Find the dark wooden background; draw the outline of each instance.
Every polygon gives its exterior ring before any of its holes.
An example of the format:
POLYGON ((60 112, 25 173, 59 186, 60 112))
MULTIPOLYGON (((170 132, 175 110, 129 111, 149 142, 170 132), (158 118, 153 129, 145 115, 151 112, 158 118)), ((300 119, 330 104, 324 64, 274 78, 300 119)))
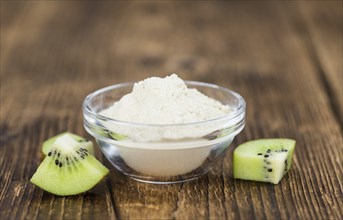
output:
POLYGON ((342 77, 342 1, 299 1, 295 2, 261 1, 254 2, 162 1, 1 1, 1 136, 0 159, 0 219, 206 219, 342 219, 343 214, 342 77), (70 197, 58 197, 42 191, 28 181, 41 161, 41 145, 44 140, 66 130, 91 138, 83 129, 81 103, 87 94, 99 88, 121 82, 141 80, 150 76, 163 76, 175 72, 184 79, 215 83, 232 89, 243 95, 247 102, 247 115, 246 128, 235 140, 223 164, 218 164, 212 172, 196 181, 164 186, 139 183, 128 178, 118 172, 103 158, 98 149, 97 156, 112 171, 106 180, 88 193, 70 197), (248 140, 269 137, 285 137, 297 139, 297 144, 292 169, 278 185, 237 180, 232 179, 231 151, 239 144, 248 140))

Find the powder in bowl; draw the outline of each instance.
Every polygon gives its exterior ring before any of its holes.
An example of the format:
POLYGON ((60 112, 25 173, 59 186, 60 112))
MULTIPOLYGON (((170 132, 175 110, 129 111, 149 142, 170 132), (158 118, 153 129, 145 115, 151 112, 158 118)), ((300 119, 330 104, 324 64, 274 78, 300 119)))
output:
MULTIPOLYGON (((230 106, 224 105, 218 101, 203 94, 196 89, 192 88, 188 88, 184 81, 175 74, 163 78, 155 77, 148 78, 142 81, 135 83, 132 92, 124 96, 118 101, 108 108, 100 112, 101 115, 121 121, 144 124, 165 124, 163 125, 184 124, 205 121, 221 117, 227 114, 231 111, 230 106)), ((159 141, 171 139, 180 139, 197 137, 201 137, 214 131, 211 126, 195 126, 191 129, 183 130, 177 129, 166 131, 157 131, 151 132, 141 129, 130 130, 125 127, 121 128, 117 126, 115 127, 110 127, 110 130, 121 134, 125 136, 130 136, 131 140, 142 141, 159 141)))

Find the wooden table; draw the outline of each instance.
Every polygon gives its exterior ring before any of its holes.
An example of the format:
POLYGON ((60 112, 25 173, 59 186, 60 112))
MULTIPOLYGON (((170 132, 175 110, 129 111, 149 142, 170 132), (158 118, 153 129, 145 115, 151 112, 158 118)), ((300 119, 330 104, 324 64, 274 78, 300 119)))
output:
POLYGON ((115 1, 88 2, 76 1, 1 1, 1 128, 0 167, 0 219, 213 219, 343 219, 343 213, 342 78, 342 1, 259 2, 115 1), (175 72, 185 79, 213 83, 230 88, 242 94, 247 103, 247 117, 245 129, 238 135, 224 161, 216 166, 214 170, 196 181, 170 185, 155 185, 140 183, 130 179, 117 171, 103 157, 98 148, 96 155, 111 171, 107 179, 86 194, 69 197, 58 197, 42 191, 28 181, 41 161, 41 145, 44 140, 66 130, 91 138, 83 128, 81 103, 87 94, 102 87, 126 81, 137 81, 152 76, 163 76, 175 72), (269 137, 286 137, 296 139, 297 143, 292 169, 278 185, 232 179, 232 150, 239 144, 249 140, 269 137))

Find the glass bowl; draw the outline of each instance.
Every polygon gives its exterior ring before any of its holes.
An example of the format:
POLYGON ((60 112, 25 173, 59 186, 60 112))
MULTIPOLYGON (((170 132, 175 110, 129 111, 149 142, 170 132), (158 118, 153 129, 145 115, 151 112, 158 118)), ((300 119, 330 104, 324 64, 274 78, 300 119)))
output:
POLYGON ((228 89, 211 84, 192 81, 184 81, 189 88, 194 88, 206 95, 221 102, 223 104, 231 106, 231 111, 227 114, 219 118, 191 123, 179 124, 148 124, 134 123, 116 120, 106 117, 100 114, 101 111, 113 105, 114 102, 118 101, 125 95, 131 92, 134 84, 133 82, 119 84, 103 88, 88 95, 83 102, 83 106, 84 126, 87 132, 95 138, 103 153, 113 166, 123 173, 138 181, 161 184, 181 182, 194 179, 206 173, 218 162, 225 156, 228 148, 234 138, 243 128, 245 124, 245 113, 246 105, 244 99, 238 94, 228 89))

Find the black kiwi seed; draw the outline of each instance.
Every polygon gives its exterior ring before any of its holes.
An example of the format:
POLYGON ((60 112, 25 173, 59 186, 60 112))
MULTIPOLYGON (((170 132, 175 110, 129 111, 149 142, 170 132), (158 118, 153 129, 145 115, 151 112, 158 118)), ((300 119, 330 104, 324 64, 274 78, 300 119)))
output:
POLYGON ((59 163, 59 162, 56 158, 55 163, 57 166, 59 163))
POLYGON ((262 153, 258 153, 257 155, 262 155, 262 153))
POLYGON ((60 153, 58 153, 57 156, 60 157, 60 153))
POLYGON ((272 169, 270 168, 269 167, 268 172, 272 172, 272 169))
POLYGON ((270 156, 268 155, 264 155, 265 158, 268 158, 270 156))
POLYGON ((85 139, 82 139, 78 140, 78 142, 87 142, 89 140, 85 139))
POLYGON ((49 158, 50 157, 52 153, 51 150, 48 154, 49 158))
POLYGON ((60 162, 59 163, 59 167, 62 167, 63 164, 60 162))
POLYGON ((272 163, 269 162, 265 162, 269 165, 272 163))
POLYGON ((88 156, 88 153, 84 153, 85 156, 88 156))
POLYGON ((75 152, 78 154, 80 154, 80 152, 78 151, 75 152))

